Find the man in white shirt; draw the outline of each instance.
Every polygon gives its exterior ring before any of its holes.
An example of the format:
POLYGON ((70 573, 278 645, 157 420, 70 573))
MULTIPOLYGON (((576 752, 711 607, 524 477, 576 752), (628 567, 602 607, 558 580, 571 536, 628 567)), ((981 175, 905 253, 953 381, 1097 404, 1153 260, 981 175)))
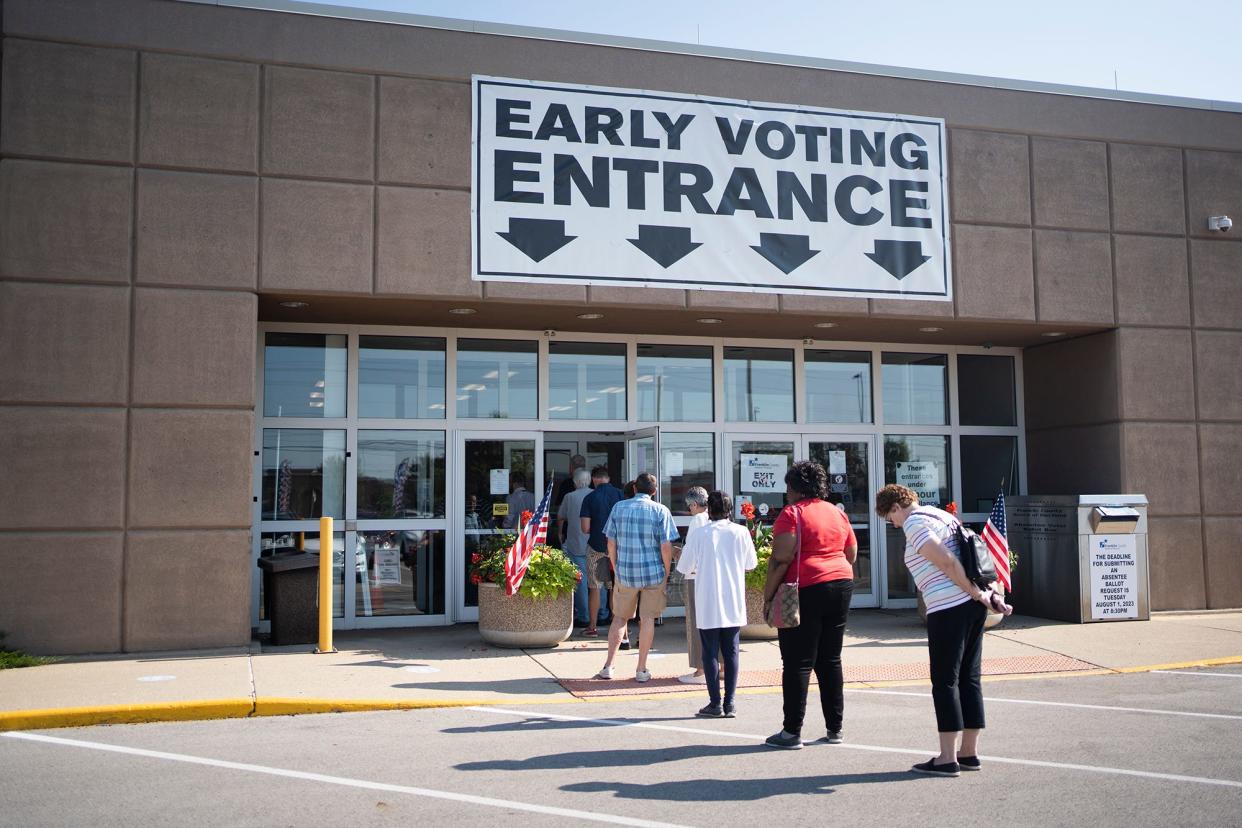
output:
POLYGON ((728 493, 713 491, 708 495, 708 524, 696 530, 688 537, 677 567, 683 575, 694 571, 695 619, 701 640, 702 658, 710 703, 695 714, 707 718, 735 717, 734 697, 739 673, 739 632, 746 622, 745 572, 758 566, 752 538, 746 528, 731 521, 732 499, 728 493), (724 661, 725 691, 722 705, 717 662, 718 657, 724 661))

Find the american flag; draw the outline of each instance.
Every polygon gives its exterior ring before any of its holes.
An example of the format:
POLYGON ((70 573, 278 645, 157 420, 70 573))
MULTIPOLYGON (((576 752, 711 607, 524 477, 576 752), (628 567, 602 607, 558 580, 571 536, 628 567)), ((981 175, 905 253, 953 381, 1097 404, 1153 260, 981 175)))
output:
POLYGON ((1007 529, 1005 515, 1004 497, 1003 491, 998 494, 987 522, 982 533, 982 537, 991 553, 994 560, 997 577, 1006 592, 1011 592, 1011 577, 1006 533, 1007 529))
POLYGON ((546 541, 548 524, 548 509, 553 490, 554 478, 550 478, 544 495, 529 521, 521 528, 518 538, 508 552, 505 563, 506 585, 506 593, 511 596, 517 593, 526 572, 534 547, 546 541))

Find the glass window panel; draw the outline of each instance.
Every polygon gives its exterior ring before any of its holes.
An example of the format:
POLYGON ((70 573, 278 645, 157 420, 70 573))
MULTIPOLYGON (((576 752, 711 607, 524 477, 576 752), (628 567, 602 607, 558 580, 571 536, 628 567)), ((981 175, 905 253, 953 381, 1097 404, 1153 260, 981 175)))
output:
POLYGON ((659 466, 661 479, 659 488, 661 501, 674 515, 685 516, 690 514, 685 504, 684 497, 687 490, 694 486, 700 486, 710 492, 715 488, 715 465, 714 435, 710 433, 678 433, 662 432, 660 436, 660 459, 659 466))
MULTIPOLYGON (((260 557, 303 552, 311 552, 318 554, 320 546, 320 532, 281 531, 260 533, 260 557)), ((333 532, 333 613, 335 617, 343 617, 343 568, 345 541, 345 532, 333 532)), ((260 579, 259 620, 271 620, 266 605, 267 581, 270 576, 265 571, 260 579)))
POLYGON ((904 562, 905 536, 903 531, 885 522, 887 570, 888 599, 915 599, 917 595, 917 588, 904 562))
POLYGON ((710 422, 714 419, 712 362, 714 350, 709 346, 649 345, 639 344, 637 348, 637 388, 638 420, 646 422, 710 422))
POLYGON ((872 419, 871 380, 871 354, 867 352, 828 350, 806 350, 805 363, 807 406, 807 421, 818 423, 870 423, 872 419))
POLYGON ((960 439, 962 486, 962 502, 959 506, 962 513, 990 513, 996 493, 1000 492, 1003 480, 1005 495, 1016 495, 1018 491, 1018 440, 1016 436, 975 436, 963 435, 960 439))
POLYGON ((347 336, 343 334, 266 333, 265 337, 263 409, 265 417, 339 418, 346 415, 347 336))
POLYGON ((935 425, 948 423, 947 392, 947 356, 909 353, 884 353, 882 359, 883 413, 885 424, 935 425))
POLYGON ((460 418, 507 418, 536 419, 538 415, 537 382, 537 345, 536 341, 464 339, 458 341, 457 368, 456 411, 460 418))
POLYGON ((886 435, 884 449, 885 483, 898 483, 915 490, 918 494, 921 503, 941 507, 951 501, 953 488, 949 465, 950 441, 949 436, 931 435, 886 435))
POLYGON ((355 613, 357 617, 431 615, 442 615, 445 611, 445 531, 414 530, 358 531, 356 545, 355 613))
POLYGON ((793 351, 786 349, 739 347, 730 346, 724 348, 724 374, 726 409, 726 419, 730 421, 755 422, 793 422, 794 415, 793 351))
POLYGON ((263 434, 261 520, 308 520, 327 516, 339 519, 344 517, 345 430, 290 429, 264 429, 263 434))
POLYGON ((961 425, 996 426, 1017 426, 1014 366, 1014 358, 1007 356, 995 356, 963 354, 957 356, 958 378, 959 417, 961 425))
POLYGON ((389 518, 443 518, 445 514, 445 433, 440 431, 384 430, 358 430, 357 518, 362 520, 389 518))
POLYGON ((785 495, 786 487, 783 472, 774 483, 776 489, 761 491, 749 491, 742 485, 742 455, 782 455, 785 459, 785 470, 794 462, 795 445, 790 441, 737 441, 732 442, 732 490, 735 507, 734 519, 739 519, 738 512, 742 503, 748 501, 754 505, 756 514, 756 522, 768 525, 773 523, 785 504, 785 495))
POLYGON ((625 344, 554 342, 549 344, 549 417, 554 419, 626 420, 626 349, 625 344))
POLYGON ((369 418, 416 418, 441 419, 445 417, 445 340, 440 338, 375 336, 359 337, 359 416, 369 418))

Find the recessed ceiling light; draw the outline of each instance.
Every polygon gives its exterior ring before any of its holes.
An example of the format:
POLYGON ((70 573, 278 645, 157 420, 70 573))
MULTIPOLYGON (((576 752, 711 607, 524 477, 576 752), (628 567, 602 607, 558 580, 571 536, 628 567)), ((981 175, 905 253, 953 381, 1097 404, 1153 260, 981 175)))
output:
POLYGON ((925 327, 920 327, 918 331, 929 333, 939 332, 943 330, 943 328, 934 326, 929 326, 925 327))
POLYGON ((1053 331, 1055 332, 1046 332, 1041 335, 1047 337, 1060 337, 1065 335, 1065 332, 1053 331))
POLYGON ((281 307, 292 309, 302 309, 310 306, 308 302, 290 300, 288 301, 282 301, 279 303, 281 307))
POLYGON ((451 308, 448 313, 460 315, 471 315, 477 313, 476 309, 465 307, 451 308))
POLYGON ((705 317, 703 318, 699 318, 695 321, 702 324, 720 324, 723 320, 719 318, 705 317))
POLYGON ((818 323, 815 323, 814 327, 819 328, 834 328, 838 326, 838 323, 832 322, 822 322, 818 323))
POLYGON ((583 313, 577 315, 577 319, 588 320, 594 320, 603 318, 605 314, 599 313, 583 313))

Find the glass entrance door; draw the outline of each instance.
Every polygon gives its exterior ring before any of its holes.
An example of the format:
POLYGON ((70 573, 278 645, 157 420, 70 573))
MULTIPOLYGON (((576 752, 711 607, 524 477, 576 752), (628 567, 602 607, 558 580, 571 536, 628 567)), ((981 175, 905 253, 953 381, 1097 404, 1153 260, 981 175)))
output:
POLYGON ((729 437, 726 456, 731 476, 731 493, 734 498, 735 519, 741 519, 742 504, 749 502, 754 506, 756 519, 760 524, 771 525, 785 504, 785 490, 784 476, 790 465, 801 456, 800 440, 788 437, 782 438, 746 435, 729 437))
POLYGON ((871 506, 874 483, 872 479, 873 438, 856 436, 839 438, 807 436, 807 458, 821 464, 828 473, 829 485, 829 500, 839 505, 849 518, 858 543, 858 556, 854 565, 854 583, 852 607, 878 607, 878 593, 876 589, 876 561, 873 552, 873 526, 875 519, 871 506))
POLYGON ((456 534, 458 540, 452 576, 455 621, 478 621, 478 589, 469 576, 471 557, 477 553, 483 553, 504 542, 504 538, 516 533, 522 511, 533 511, 543 493, 542 435, 537 432, 458 433, 457 440, 459 479, 456 496, 460 498, 456 534))

